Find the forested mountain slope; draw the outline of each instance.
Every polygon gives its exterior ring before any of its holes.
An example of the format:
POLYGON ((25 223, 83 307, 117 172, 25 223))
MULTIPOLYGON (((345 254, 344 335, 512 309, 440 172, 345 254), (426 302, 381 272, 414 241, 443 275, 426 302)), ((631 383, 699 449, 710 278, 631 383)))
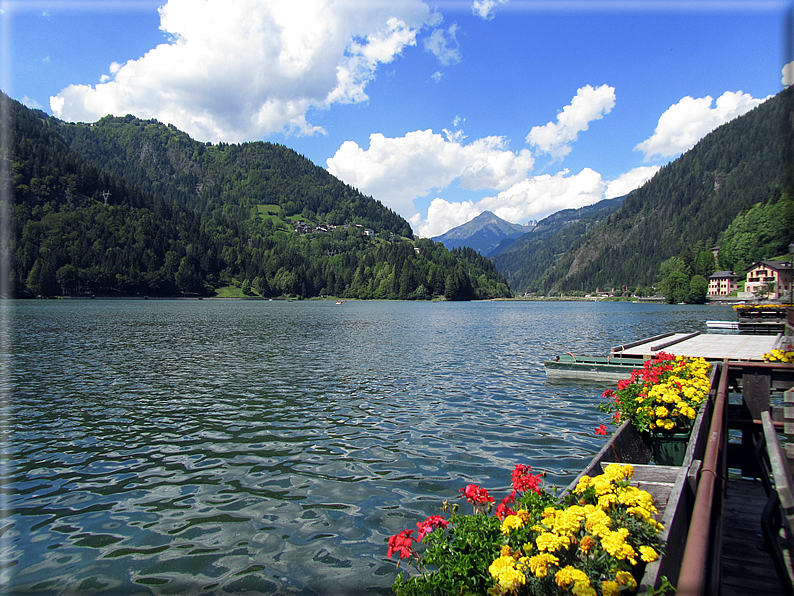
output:
MULTIPOLYGON (((531 289, 546 293, 559 291, 643 285, 648 287, 660 280, 660 263, 696 244, 712 246, 722 240, 725 232, 736 219, 742 217, 755 206, 778 214, 774 230, 758 230, 773 236, 765 240, 764 258, 784 252, 792 237, 792 145, 794 129, 794 88, 790 87, 746 114, 716 129, 678 159, 662 168, 653 179, 627 197, 621 208, 602 222, 588 230, 581 239, 560 253, 555 253, 555 263, 541 272, 535 272, 524 287, 514 283, 513 290, 520 291, 531 289)), ((535 257, 516 251, 497 259, 499 269, 509 279, 535 257)))
POLYGON ((172 125, 165 125, 155 120, 142 120, 129 115, 124 117, 108 116, 91 125, 57 122, 58 133, 68 147, 93 165, 118 175, 140 188, 207 214, 225 213, 239 220, 255 222, 258 206, 275 205, 281 209, 284 216, 300 215, 311 221, 321 214, 323 222, 333 224, 358 223, 368 228, 411 237, 413 232, 407 222, 377 201, 363 195, 287 147, 264 142, 234 144, 220 143, 215 145, 196 141, 172 125))
POLYGON ((215 289, 233 283, 262 296, 314 296, 327 294, 351 298, 468 299, 510 296, 510 290, 491 262, 471 250, 447 251, 441 244, 427 240, 413 241, 409 224, 379 203, 355 191, 286 148, 262 143, 209 147, 157 122, 111 118, 93 126, 66 124, 0 95, 10 122, 11 143, 3 148, 5 190, 12 198, 11 236, 3 239, 3 256, 11 262, 10 287, 14 296, 95 295, 214 295, 215 289), (297 233, 290 212, 300 213, 324 232, 297 233), (364 234, 369 226, 378 236, 364 234), (109 124, 119 129, 108 135, 109 124))
POLYGON ((620 197, 602 201, 580 209, 566 209, 553 214, 538 222, 533 230, 517 239, 491 258, 496 266, 506 277, 511 287, 521 292, 529 291, 533 292, 543 287, 545 271, 554 265, 559 257, 578 245, 587 234, 598 222, 607 218, 621 206, 626 197, 620 197))

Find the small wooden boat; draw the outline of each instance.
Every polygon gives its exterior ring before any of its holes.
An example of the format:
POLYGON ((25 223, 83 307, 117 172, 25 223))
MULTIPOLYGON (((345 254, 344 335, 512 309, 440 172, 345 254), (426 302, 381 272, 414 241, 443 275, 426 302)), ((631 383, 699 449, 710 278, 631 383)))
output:
POLYGON ((714 329, 739 329, 739 321, 733 321, 710 320, 712 321, 706 321, 707 328, 714 329))
POLYGON ((644 359, 623 357, 619 358, 590 356, 575 356, 571 353, 558 356, 553 360, 544 362, 547 378, 551 380, 562 379, 584 379, 594 381, 602 381, 615 382, 629 377, 634 369, 643 369, 644 359))

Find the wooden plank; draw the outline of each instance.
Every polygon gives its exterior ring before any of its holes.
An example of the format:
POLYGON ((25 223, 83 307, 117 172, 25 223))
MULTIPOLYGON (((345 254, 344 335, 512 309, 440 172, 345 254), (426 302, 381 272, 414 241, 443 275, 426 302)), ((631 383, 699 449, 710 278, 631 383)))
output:
POLYGON ((742 394, 744 401, 748 408, 753 419, 761 419, 761 412, 768 412, 770 405, 771 375, 762 371, 757 371, 753 374, 743 374, 742 379, 742 394))
POLYGON ((745 596, 749 594, 761 596, 779 595, 784 592, 774 569, 770 555, 765 549, 761 532, 760 516, 766 499, 766 495, 760 482, 740 479, 731 479, 727 482, 726 497, 724 504, 723 516, 727 523, 723 524, 722 573, 721 596, 745 596))
POLYGON ((794 388, 791 388, 784 392, 784 403, 789 404, 794 404, 794 388))
POLYGON ((773 425, 769 412, 762 412, 762 420, 768 453, 775 482, 775 487, 780 499, 781 506, 789 517, 789 521, 794 527, 794 483, 776 431, 773 425))

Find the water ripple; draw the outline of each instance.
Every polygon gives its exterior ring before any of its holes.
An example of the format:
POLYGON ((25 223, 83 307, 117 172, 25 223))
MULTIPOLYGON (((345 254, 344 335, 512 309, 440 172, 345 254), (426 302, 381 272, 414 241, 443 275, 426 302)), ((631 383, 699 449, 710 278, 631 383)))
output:
POLYGON ((674 328, 678 331, 702 330, 706 318, 728 318, 707 308, 620 304, 502 303, 455 304, 284 302, 151 301, 5 301, 12 317, 13 370, 3 429, 5 466, 0 468, 5 494, 0 545, 0 589, 43 594, 222 594, 233 593, 304 594, 388 594, 397 570, 384 551, 387 537, 429 515, 468 482, 480 483, 497 494, 509 485, 512 466, 522 462, 547 472, 547 481, 564 486, 604 442, 591 431, 602 421, 595 407, 603 386, 546 383, 542 361, 558 352, 602 353, 611 345, 674 328))

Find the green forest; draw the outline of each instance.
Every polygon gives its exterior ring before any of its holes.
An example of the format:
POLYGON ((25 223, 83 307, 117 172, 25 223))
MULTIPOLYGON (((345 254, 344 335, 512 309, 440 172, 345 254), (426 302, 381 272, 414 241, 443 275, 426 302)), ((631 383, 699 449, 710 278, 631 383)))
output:
POLYGON ((195 141, 174 127, 132 117, 107 117, 94 124, 69 124, 1 96, 10 124, 11 142, 4 147, 1 182, 11 198, 11 231, 2 248, 10 263, 10 294, 17 297, 56 296, 213 296, 221 288, 236 286, 246 295, 268 297, 305 297, 328 296, 365 299, 470 300, 512 296, 507 282, 490 261, 469 248, 447 251, 442 244, 414 238, 409 223, 377 201, 358 192, 286 147, 262 142, 214 145, 195 141))
MULTIPOLYGON (((618 210, 593 214, 551 237, 537 240, 521 239, 493 258, 498 268, 505 275, 514 291, 546 294, 584 292, 624 287, 659 288, 672 271, 682 270, 690 284, 693 276, 706 277, 716 270, 732 270, 741 276, 753 262, 786 254, 794 233, 794 87, 789 87, 750 112, 714 130, 682 156, 665 166, 646 184, 628 195, 618 210), (701 251, 719 246, 719 255, 710 272, 691 265, 701 251)), ((695 279, 696 296, 704 282, 695 279)), ((676 297, 685 295, 679 286, 676 297)))

